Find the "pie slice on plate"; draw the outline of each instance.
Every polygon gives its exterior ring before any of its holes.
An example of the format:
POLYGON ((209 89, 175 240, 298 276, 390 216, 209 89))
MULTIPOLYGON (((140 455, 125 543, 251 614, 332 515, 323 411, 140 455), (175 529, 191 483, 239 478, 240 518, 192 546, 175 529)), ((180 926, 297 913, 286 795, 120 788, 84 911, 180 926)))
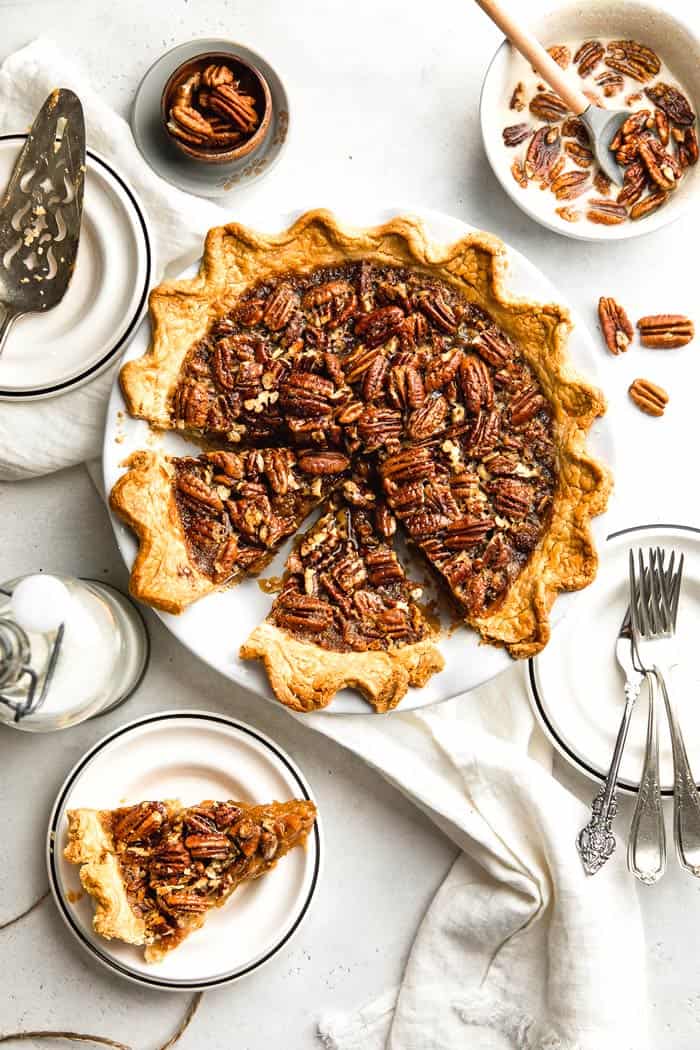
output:
POLYGON ((204 801, 199 806, 183 807, 177 801, 148 801, 115 810, 76 809, 68 812, 68 842, 64 857, 79 866, 82 886, 96 901, 93 929, 103 937, 145 947, 146 962, 157 962, 203 924, 211 909, 222 906, 240 883, 264 876, 288 851, 304 843, 315 821, 316 809, 312 802, 301 800, 250 806, 239 802, 204 801))
POLYGON ((410 685, 421 686, 445 664, 435 642, 435 636, 414 600, 420 594, 406 577, 388 538, 396 527, 392 516, 366 485, 353 480, 345 485, 346 498, 336 497, 330 509, 302 537, 288 558, 284 582, 266 621, 256 628, 241 648, 241 658, 263 660, 276 697, 296 710, 308 711, 326 706, 339 689, 355 686, 380 713, 396 707, 410 685))
MULTIPOLYGON (((550 609, 560 591, 583 588, 595 577, 597 558, 590 531, 590 518, 604 510, 612 483, 607 470, 586 451, 587 431, 606 408, 602 394, 572 370, 566 351, 571 322, 565 307, 514 297, 505 286, 506 250, 497 237, 474 232, 451 245, 432 244, 419 220, 401 216, 373 229, 344 228, 328 211, 309 212, 279 235, 261 234, 233 223, 209 232, 200 274, 192 280, 163 283, 150 297, 153 339, 147 354, 123 367, 120 379, 129 411, 158 427, 174 429, 217 448, 235 450, 243 469, 238 483, 260 486, 277 514, 254 452, 276 449, 303 471, 306 456, 318 456, 314 468, 323 479, 310 494, 319 501, 359 471, 377 499, 385 498, 396 517, 484 641, 506 647, 515 658, 530 657, 548 643, 550 609)), ((136 459, 113 493, 112 505, 139 532, 141 548, 131 583, 136 596, 174 612, 210 591, 260 567, 274 543, 259 532, 251 539, 230 516, 227 493, 208 509, 195 511, 208 531, 214 518, 218 524, 203 556, 198 525, 190 524, 193 493, 175 485, 179 494, 173 500, 173 462, 136 459)), ((326 661, 347 684, 354 672, 339 673, 340 664, 358 666, 358 654, 348 648, 326 661)), ((278 661, 278 681, 290 673, 281 648, 269 648, 267 663, 278 661)), ((285 535, 295 531, 308 507, 283 514, 285 535)), ((318 704, 313 688, 301 706, 318 704)), ((260 631, 270 637, 274 623, 269 621, 260 631)))

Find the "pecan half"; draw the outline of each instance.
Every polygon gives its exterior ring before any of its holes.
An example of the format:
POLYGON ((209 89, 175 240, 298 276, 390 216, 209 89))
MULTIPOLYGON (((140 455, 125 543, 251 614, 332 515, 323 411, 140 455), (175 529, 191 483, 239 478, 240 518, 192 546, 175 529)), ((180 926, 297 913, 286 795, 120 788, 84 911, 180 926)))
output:
POLYGON ((518 145, 527 139, 531 132, 530 126, 526 123, 512 125, 504 128, 502 133, 504 144, 508 147, 513 147, 518 145))
POLYGON ((551 185, 551 189, 558 200, 570 200, 579 196, 588 189, 589 181, 589 176, 588 172, 582 171, 570 171, 562 174, 552 181, 551 185))
POLYGON ((545 407, 546 403, 544 398, 535 387, 527 387, 512 399, 510 408, 512 425, 517 427, 521 426, 529 422, 541 409, 545 407))
POLYGON ((593 223, 605 225, 617 225, 627 220, 627 211, 624 205, 619 204, 603 198, 593 198, 589 202, 587 217, 593 223))
POLYGON ((641 83, 645 82, 657 75, 661 67, 660 60, 653 50, 633 40, 614 40, 607 45, 605 63, 608 67, 622 74, 627 75, 641 83))
POLYGON ((453 332, 457 326, 457 319, 454 310, 440 289, 434 292, 430 291, 419 292, 415 298, 416 305, 431 322, 442 331, 449 333, 453 332))
POLYGON ((496 327, 483 330, 474 340, 472 346, 486 362, 497 368, 501 368, 513 358, 514 348, 507 336, 496 327))
POLYGON ((407 425, 408 435, 415 440, 421 440, 432 436, 443 430, 448 411, 448 404, 445 398, 438 394, 426 400, 410 414, 407 425))
POLYGON ((561 98, 552 91, 546 91, 544 92, 539 92, 534 96, 529 105, 529 109, 534 116, 549 123, 553 123, 559 121, 569 112, 568 108, 561 98))
POLYGON ((634 334, 632 325, 624 308, 611 297, 600 297, 598 306, 599 318, 603 335, 607 348, 612 354, 616 355, 627 350, 634 334))
POLYGON ((672 157, 666 152, 658 141, 651 138, 640 141, 639 147, 639 156, 645 167, 651 180, 661 189, 666 191, 674 189, 681 174, 680 169, 672 157))
POLYGON ((590 40, 584 42, 575 53, 574 58, 574 62, 577 66, 579 76, 583 78, 589 75, 598 64, 603 57, 605 50, 602 44, 596 40, 590 40))
POLYGON ((668 193, 659 188, 657 188, 648 195, 640 200, 632 206, 629 213, 630 219, 635 220, 643 218, 660 207, 668 199, 668 193))
POLYGON ((314 476, 338 474, 346 470, 349 466, 350 462, 347 456, 339 452, 329 451, 321 451, 317 452, 303 452, 298 459, 299 470, 314 476))
POLYGON ((477 413, 483 408, 489 409, 493 407, 494 395, 490 372, 483 360, 475 355, 470 355, 463 357, 460 368, 460 378, 467 410, 472 413, 477 413))
POLYGON ((663 415, 669 399, 667 392, 661 387, 643 378, 636 378, 630 386, 628 392, 630 397, 640 410, 650 415, 658 417, 663 415))
POLYGON ((601 73, 594 78, 596 83, 602 90, 605 97, 612 97, 620 91, 624 85, 624 78, 621 74, 608 70, 601 73))
POLYGON ((612 184, 610 179, 601 169, 596 172, 593 181, 593 185, 597 193, 602 197, 609 196, 612 184))
POLYGON ((535 132, 528 147, 524 168, 524 172, 527 178, 542 178, 549 173, 556 160, 561 148, 561 138, 557 128, 542 127, 535 132))
POLYGON ((676 88, 666 83, 660 81, 651 87, 645 89, 646 95, 657 107, 665 112, 671 120, 680 125, 692 125, 695 121, 695 116, 686 97, 676 88))
POLYGON ((532 503, 533 491, 531 486, 524 482, 510 477, 492 482, 490 487, 493 494, 494 508, 505 517, 518 520, 526 516, 532 503))
POLYGON ((654 122, 657 136, 664 147, 668 144, 670 136, 670 130, 669 119, 666 113, 662 110, 657 108, 654 113, 654 122))
POLYGON ((647 174, 644 165, 640 162, 635 162, 626 168, 623 179, 623 185, 617 196, 617 203, 624 205, 633 205, 640 199, 647 185, 647 174))
POLYGON ((561 130, 562 137, 569 138, 574 138, 583 145, 588 145, 590 141, 586 127, 582 120, 578 117, 571 116, 562 123, 561 130))
POLYGON ((247 134, 254 130, 258 122, 258 117, 252 99, 236 90, 233 84, 219 84, 211 91, 206 100, 207 107, 227 118, 234 127, 247 134))
POLYGON ((576 141, 570 141, 565 143, 564 150, 573 160, 576 165, 583 168, 587 168, 591 166, 593 161, 593 152, 576 141))
POLYGON ((208 66, 202 71, 201 82, 207 87, 211 89, 222 84, 234 84, 234 76, 232 71, 228 66, 214 63, 208 66))
POLYGON ((176 485, 179 491, 190 500, 207 507, 216 512, 223 511, 223 503, 216 491, 209 487, 204 480, 193 473, 185 472, 177 478, 176 485))
POLYGON ((331 625, 333 618, 332 609, 328 604, 313 596, 292 593, 280 597, 280 601, 276 614, 277 621, 280 626, 298 627, 313 633, 320 633, 331 625))
POLYGON ((279 331, 287 325, 299 304, 299 298, 290 285, 280 284, 273 292, 267 301, 263 315, 263 321, 271 331, 279 331))
POLYGON ((175 105, 170 112, 170 119, 168 123, 168 130, 174 135, 184 141, 193 145, 201 145, 214 133, 209 121, 197 110, 191 106, 183 105, 175 105))
POLYGON ((481 542, 494 526, 494 522, 487 518, 475 518, 467 515, 450 523, 447 527, 444 539, 444 545, 449 550, 464 550, 481 542))
POLYGON ((355 323, 355 334, 369 348, 376 347, 387 342, 392 336, 398 334, 404 321, 404 312, 399 306, 388 306, 378 308, 359 318, 355 323))
POLYGON ((307 291, 303 297, 302 306, 312 314, 314 325, 321 327, 327 326, 332 329, 344 323, 355 311, 357 307, 357 298, 354 287, 346 280, 335 280, 320 285, 307 291))
POLYGON ((694 338, 694 324, 688 317, 681 315, 663 314, 659 315, 649 315, 641 318, 636 322, 640 333, 640 340, 643 346, 653 348, 669 349, 685 346, 694 338))

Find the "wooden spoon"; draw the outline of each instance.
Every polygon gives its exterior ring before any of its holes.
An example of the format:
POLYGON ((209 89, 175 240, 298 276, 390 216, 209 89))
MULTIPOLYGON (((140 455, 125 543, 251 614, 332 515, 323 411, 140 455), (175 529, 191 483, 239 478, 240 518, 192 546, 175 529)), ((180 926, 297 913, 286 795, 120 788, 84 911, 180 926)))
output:
POLYGON ((588 130, 593 152, 601 170, 617 185, 623 185, 623 172, 609 146, 620 127, 630 114, 630 111, 611 111, 595 105, 579 90, 569 84, 561 69, 531 32, 509 15, 497 0, 474 0, 478 5, 503 32, 515 48, 534 68, 550 87, 566 104, 573 114, 580 118, 588 130))

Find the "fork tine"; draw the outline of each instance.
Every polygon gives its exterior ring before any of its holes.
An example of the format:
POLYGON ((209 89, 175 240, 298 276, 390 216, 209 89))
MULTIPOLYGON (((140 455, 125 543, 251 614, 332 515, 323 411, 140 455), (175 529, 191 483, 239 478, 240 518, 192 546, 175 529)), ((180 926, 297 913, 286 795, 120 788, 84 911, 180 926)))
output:
POLYGON ((664 557, 664 552, 657 548, 657 564, 659 569, 656 583, 657 583, 660 602, 662 622, 660 626, 665 630, 672 630, 672 618, 670 596, 670 590, 668 584, 668 578, 663 569, 664 557))
POLYGON ((681 553, 676 574, 673 580, 671 591, 671 621, 673 629, 675 630, 676 620, 678 611, 684 563, 684 555, 681 553))
POLYGON ((639 574, 638 587, 638 621, 640 634, 645 635, 649 632, 649 623, 648 594, 647 585, 648 581, 644 561, 643 553, 640 547, 638 550, 639 574))
POLYGON ((639 589, 635 571, 635 555, 633 550, 629 550, 629 610, 631 622, 633 638, 640 633, 639 610, 639 589))
POLYGON ((652 559, 652 552, 650 552, 650 598, 654 624, 653 629, 655 633, 660 633, 670 631, 670 623, 666 618, 666 611, 664 608, 661 593, 661 574, 658 567, 658 561, 655 554, 652 559))

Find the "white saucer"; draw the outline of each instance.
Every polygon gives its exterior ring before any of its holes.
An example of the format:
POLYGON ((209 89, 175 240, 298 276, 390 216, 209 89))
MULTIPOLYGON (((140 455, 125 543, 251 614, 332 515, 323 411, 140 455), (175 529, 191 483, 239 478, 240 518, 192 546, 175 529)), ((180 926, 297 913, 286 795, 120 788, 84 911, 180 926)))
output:
POLYGON ((279 75, 263 56, 242 44, 220 38, 200 38, 180 45, 165 53, 148 69, 137 90, 131 113, 131 128, 137 145, 148 164, 166 181, 186 192, 209 198, 222 197, 241 185, 251 183, 269 172, 278 160, 288 136, 290 113, 288 96, 279 75), (187 157, 178 150, 163 128, 160 109, 162 92, 166 82, 177 67, 192 57, 210 51, 229 53, 256 67, 266 79, 271 92, 273 111, 269 130, 264 140, 252 153, 229 164, 206 164, 187 157))
POLYGON ((61 915, 73 934, 95 958, 117 974, 145 986, 164 990, 187 990, 211 988, 235 981, 263 965, 289 941, 308 911, 319 878, 321 857, 321 836, 318 820, 305 848, 293 849, 268 875, 237 889, 228 904, 212 911, 204 926, 161 962, 147 965, 141 948, 99 938, 92 929, 93 900, 81 891, 77 868, 62 857, 66 841, 66 809, 79 807, 112 808, 144 800, 176 798, 189 805, 205 799, 238 800, 258 803, 296 798, 312 799, 311 790, 294 762, 274 742, 252 727, 220 715, 200 711, 162 712, 131 723, 102 738, 73 768, 59 792, 50 818, 47 842, 47 862, 51 889, 61 915))
MULTIPOLYGON (((264 670, 257 662, 243 661, 238 656, 239 646, 266 616, 272 602, 269 594, 263 593, 253 577, 232 588, 209 595, 178 616, 158 613, 165 626, 190 650, 229 679, 270 700, 272 695, 264 670)), ((411 688, 397 710, 404 711, 440 702, 474 688, 513 665, 505 649, 481 644, 475 632, 462 628, 442 635, 439 644, 447 665, 421 689, 411 688)), ((124 470, 124 460, 134 451, 152 446, 154 439, 145 421, 130 417, 116 377, 107 411, 103 459, 104 480, 107 494, 124 470)), ((408 207, 363 209, 359 214, 346 209, 339 218, 354 226, 375 225, 397 214, 415 214, 423 220, 432 239, 446 245, 475 230, 460 220, 436 211, 408 207)), ((508 288, 513 294, 543 302, 560 302, 565 300, 547 278, 521 254, 508 248, 508 288)), ((574 316, 575 326, 568 343, 573 364, 595 380, 596 361, 600 354, 580 320, 574 316)), ((595 422, 588 441, 592 452, 614 468, 614 443, 610 425, 605 416, 595 422)), ((345 690, 339 693, 325 710, 333 714, 368 714, 369 706, 355 691, 345 690)), ((116 539, 127 567, 132 567, 138 546, 132 531, 111 513, 116 539)), ((158 445, 168 454, 192 455, 192 448, 176 430, 157 436, 158 445)), ((146 353, 150 340, 150 324, 146 319, 127 350, 126 359, 132 360, 146 353)), ((579 593, 566 593, 557 598, 551 620, 558 623, 568 609, 579 601, 579 593)), ((263 573, 265 577, 281 575, 292 540, 287 542, 263 573)), ((266 229, 285 229, 297 215, 270 215, 266 229)), ((599 517, 592 523, 597 542, 605 540, 604 518, 599 517)), ((194 266, 179 276, 192 277, 199 267, 194 266)), ((425 577, 424 568, 415 578, 425 577)))
MULTIPOLYGON (((94 378, 118 355, 137 326, 145 308, 152 268, 150 243, 144 212, 133 192, 113 167, 99 155, 88 149, 82 228, 75 272, 64 298, 52 311, 20 317, 12 329, 0 361, 0 400, 25 402, 61 394, 94 378)), ((8 182, 25 134, 0 135, 0 186, 8 182)))
MULTIPOLYGON (((698 659, 698 639, 700 635, 700 528, 660 524, 631 528, 612 535, 602 549, 598 577, 579 599, 544 651, 530 662, 529 677, 532 706, 543 730, 566 761, 588 777, 601 782, 607 773, 623 708, 623 677, 615 659, 614 642, 628 601, 628 553, 631 548, 659 546, 685 553, 685 565, 677 628, 681 658, 671 677, 671 685, 695 778, 700 777, 700 663, 698 659)), ((637 789, 642 766, 646 738, 647 698, 644 687, 634 712, 620 770, 619 787, 631 793, 637 789)), ((663 713, 660 719, 660 756, 662 789, 667 796, 673 793, 673 771, 670 739, 663 713)))

